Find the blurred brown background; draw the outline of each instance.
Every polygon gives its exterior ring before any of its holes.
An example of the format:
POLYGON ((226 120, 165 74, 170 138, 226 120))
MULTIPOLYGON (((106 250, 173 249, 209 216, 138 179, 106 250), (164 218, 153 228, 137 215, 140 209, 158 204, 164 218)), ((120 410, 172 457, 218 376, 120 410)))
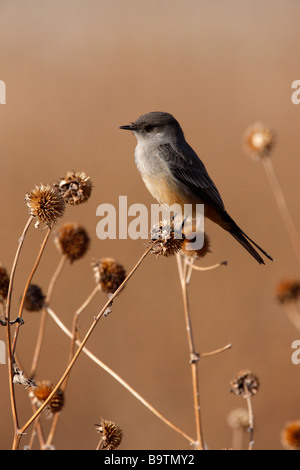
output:
MULTIPOLYGON (((7 83, 7 104, 0 106, 1 181, 0 200, 2 219, 0 237, 0 262, 10 270, 21 233, 29 215, 23 197, 35 184, 53 182, 69 170, 81 170, 90 175, 94 185, 92 197, 86 205, 76 208, 68 207, 64 220, 83 223, 93 240, 89 254, 64 270, 54 293, 52 307, 70 329, 75 311, 92 291, 94 282, 89 260, 112 255, 130 271, 144 250, 144 240, 98 240, 96 236, 96 207, 103 202, 117 204, 119 195, 128 195, 128 204, 154 202, 141 181, 133 159, 135 139, 117 128, 154 109, 171 112, 181 123, 188 141, 203 159, 222 195, 228 210, 242 228, 277 259, 261 268, 224 230, 207 223, 213 251, 201 264, 208 265, 227 259, 229 267, 205 273, 193 273, 190 291, 196 345, 199 351, 208 351, 232 342, 234 349, 221 355, 203 360, 200 365, 201 402, 205 439, 210 449, 231 447, 231 431, 226 422, 228 413, 234 408, 245 406, 243 399, 229 394, 229 381, 240 369, 249 368, 261 379, 261 389, 253 401, 255 420, 255 449, 281 449, 280 432, 286 421, 300 418, 300 368, 291 363, 291 343, 300 336, 275 300, 275 289, 280 279, 299 276, 299 267, 261 164, 255 163, 244 154, 242 140, 245 129, 255 121, 267 122, 276 132, 278 139, 273 161, 292 213, 299 227, 300 107, 291 103, 291 83, 300 77, 299 1, 295 0, 238 1, 154 0, 148 2, 135 0, 44 0, 0 0, 0 79, 7 83)), ((188 351, 176 261, 149 256, 115 303, 112 315, 101 321, 87 346, 167 417, 190 434, 195 435, 188 351)), ((93 427, 102 416, 118 423, 125 433, 120 449, 189 449, 188 443, 156 418, 108 375, 82 355, 72 373, 67 391, 66 402, 54 442, 57 449, 95 449, 98 439, 93 427)), ((58 380, 68 360, 69 341, 49 318, 46 337, 37 378, 58 380)), ((32 227, 27 236, 17 272, 13 303, 15 313, 22 290, 45 233, 32 227)), ((1 449, 11 448, 12 426, 6 366, 1 365, 0 435, 1 449)), ((26 313, 18 345, 19 356, 25 369, 29 368, 40 315, 26 313)), ((60 258, 51 239, 34 279, 45 291, 60 258)), ((86 311, 81 321, 82 336, 107 298, 100 293, 86 311)), ((31 413, 26 391, 19 386, 17 396, 21 425, 31 413)), ((22 438, 22 446, 28 442, 29 436, 22 438)), ((6 338, 2 327, 0 339, 6 338)))

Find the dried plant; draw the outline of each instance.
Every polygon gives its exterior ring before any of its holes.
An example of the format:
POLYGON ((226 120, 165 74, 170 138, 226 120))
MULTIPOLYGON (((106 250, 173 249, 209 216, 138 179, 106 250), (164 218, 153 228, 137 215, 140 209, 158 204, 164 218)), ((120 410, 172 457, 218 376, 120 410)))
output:
POLYGON ((288 206, 283 190, 281 186, 274 167, 271 156, 276 142, 275 133, 267 126, 260 123, 256 123, 248 128, 244 137, 244 141, 245 151, 257 160, 261 161, 264 167, 269 183, 277 204, 280 213, 288 233, 298 261, 300 262, 300 236, 288 206))
POLYGON ((59 191, 55 188, 48 185, 41 184, 25 195, 25 200, 27 205, 29 209, 30 215, 37 219, 36 226, 43 224, 51 228, 55 222, 64 215, 65 208, 65 204, 64 200, 59 191))
POLYGON ((0 303, 2 303, 7 299, 9 286, 9 276, 6 269, 0 265, 0 303))
POLYGON ((280 305, 283 305, 289 319, 294 326, 300 331, 300 313, 298 305, 298 301, 300 297, 300 281, 297 279, 283 279, 278 285, 276 291, 276 298, 280 305))
POLYGON ((44 307, 45 303, 45 296, 42 291, 42 290, 39 286, 34 284, 30 284, 25 295, 24 306, 25 310, 32 312, 38 312, 44 307))
POLYGON ((67 223, 62 226, 58 228, 55 234, 54 241, 58 249, 62 254, 66 256, 68 260, 72 263, 76 260, 78 260, 84 256, 87 252, 89 248, 90 244, 90 238, 85 228, 77 224, 73 223, 67 223))
POLYGON ((103 292, 108 294, 112 294, 116 291, 126 278, 126 272, 123 266, 114 259, 112 258, 104 258, 99 260, 93 259, 91 264, 93 269, 96 283, 103 292))
POLYGON ((244 139, 244 145, 246 153, 251 157, 256 160, 267 157, 270 155, 274 148, 276 143, 276 137, 275 132, 266 125, 262 123, 258 122, 249 127, 245 132, 244 139))
POLYGON ((250 425, 249 420, 249 414, 247 409, 243 408, 236 408, 230 412, 227 418, 227 424, 231 427, 233 432, 232 443, 232 449, 237 450, 242 450, 243 442, 243 437, 245 430, 248 430, 250 425))
POLYGON ((91 195, 92 189, 92 183, 90 177, 85 174, 87 173, 81 172, 69 171, 54 184, 54 187, 58 189, 63 197, 66 203, 72 205, 78 205, 87 202, 91 195))
MULTIPOLYGON (((64 214, 66 203, 72 206, 87 202, 92 193, 92 184, 90 178, 83 172, 68 172, 53 185, 39 185, 25 195, 25 199, 30 214, 19 241, 10 275, 0 265, 0 303, 5 314, 1 318, 1 325, 5 325, 7 341, 9 386, 14 429, 13 449, 18 449, 21 440, 31 426, 32 431, 27 448, 32 449, 37 438, 41 449, 54 448, 53 442, 60 416, 63 412, 70 375, 80 355, 84 354, 112 377, 136 399, 159 419, 196 449, 202 450, 206 449, 200 402, 201 383, 200 360, 225 352, 231 348, 231 344, 206 352, 200 352, 196 347, 189 294, 189 288, 194 271, 203 272, 227 265, 226 261, 207 266, 197 265, 211 253, 211 240, 205 232, 203 248, 189 251, 186 244, 191 242, 182 222, 183 233, 175 227, 174 222, 162 221, 151 230, 151 240, 142 254, 128 274, 123 265, 113 258, 105 257, 91 261, 95 282, 90 293, 80 307, 75 311, 71 330, 69 330, 52 308, 52 295, 64 267, 68 261, 73 265, 83 258, 90 250, 90 238, 86 229, 77 223, 69 222, 56 229, 53 239, 60 254, 58 265, 44 293, 39 285, 32 282, 54 226, 64 214), (101 320, 112 311, 113 303, 150 253, 160 257, 175 257, 179 276, 189 351, 189 366, 191 371, 195 427, 195 437, 191 436, 165 416, 113 370, 91 352, 87 347, 87 342, 101 320), (69 339, 69 355, 60 378, 56 382, 46 381, 36 382, 38 365, 44 338, 46 333, 46 319, 49 315, 69 339), (23 289, 17 319, 11 320, 11 302, 15 285, 14 281, 21 250, 27 238, 31 223, 46 229, 42 232, 44 237, 23 289), (28 368, 29 374, 21 366, 18 356, 18 337, 22 331, 24 309, 30 312, 42 312, 37 316, 39 327, 32 362, 28 368), (85 333, 79 335, 79 323, 81 316, 87 307, 98 293, 103 300, 103 293, 107 295, 102 306, 93 318, 89 327, 85 333), (21 385, 28 390, 33 414, 21 425, 19 421, 20 415, 15 390, 16 385, 21 385), (46 436, 42 415, 44 410, 52 416, 50 430, 46 436)), ((253 449, 253 414, 251 398, 259 391, 259 379, 247 370, 239 373, 231 382, 231 392, 247 400, 248 411, 235 410, 228 418, 228 422, 233 431, 233 448, 240 448, 243 432, 248 428, 250 435, 249 450, 253 449)), ((120 444, 123 437, 123 430, 115 423, 102 418, 96 428, 101 437, 96 449, 107 450, 115 450, 120 444)), ((254 132, 248 141, 263 160, 269 157, 274 145, 272 134, 260 129, 260 138, 254 132)), ((294 304, 300 294, 300 288, 296 281, 282 285, 277 294, 278 301, 285 305, 294 304)))
POLYGON ((300 421, 298 420, 299 421, 295 421, 287 423, 281 433, 281 442, 283 446, 286 450, 300 450, 300 421))
POLYGON ((239 372, 235 378, 231 380, 230 385, 231 385, 230 392, 237 396, 243 397, 247 401, 249 424, 249 443, 248 450, 252 450, 254 443, 254 436, 253 438, 254 430, 254 421, 252 403, 251 398, 258 393, 259 389, 259 382, 257 377, 249 370, 244 370, 239 372))
MULTIPOLYGON (((167 257, 172 256, 179 252, 182 249, 184 241, 184 236, 181 230, 178 230, 175 226, 174 221, 171 222, 163 220, 158 224, 154 225, 151 232, 151 241, 155 240, 158 242, 153 246, 152 253, 158 256, 162 256, 167 257)), ((148 246, 150 246, 151 242, 150 243, 148 246)))
POLYGON ((96 429, 99 434, 101 434, 101 438, 97 447, 97 450, 115 450, 121 443, 123 437, 123 433, 120 427, 114 422, 105 420, 101 418, 101 423, 96 425, 96 429))

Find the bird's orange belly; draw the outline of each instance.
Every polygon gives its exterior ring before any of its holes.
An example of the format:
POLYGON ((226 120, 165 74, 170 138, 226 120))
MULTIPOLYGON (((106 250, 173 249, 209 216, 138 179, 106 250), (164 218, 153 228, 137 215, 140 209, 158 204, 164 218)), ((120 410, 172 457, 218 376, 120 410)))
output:
MULTIPOLYGON (((187 189, 186 192, 174 179, 149 175, 143 175, 143 180, 147 188, 153 197, 157 200, 159 204, 170 207, 176 204, 180 205, 183 212, 185 204, 193 205, 193 215, 195 215, 196 208, 196 204, 202 204, 203 202, 197 196, 187 189)), ((221 226, 225 224, 221 213, 211 205, 204 204, 204 216, 221 226)))

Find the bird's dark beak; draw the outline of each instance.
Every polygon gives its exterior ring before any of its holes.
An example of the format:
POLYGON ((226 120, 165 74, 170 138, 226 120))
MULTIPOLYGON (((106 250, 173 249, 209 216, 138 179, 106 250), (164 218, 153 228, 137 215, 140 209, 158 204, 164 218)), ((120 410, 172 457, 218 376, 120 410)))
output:
POLYGON ((135 130, 135 126, 132 124, 128 125, 120 126, 119 129, 121 129, 133 131, 135 130))

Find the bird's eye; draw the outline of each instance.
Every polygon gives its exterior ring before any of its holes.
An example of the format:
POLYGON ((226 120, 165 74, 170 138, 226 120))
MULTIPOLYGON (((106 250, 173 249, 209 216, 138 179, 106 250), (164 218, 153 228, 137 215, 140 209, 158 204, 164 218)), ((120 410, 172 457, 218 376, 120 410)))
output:
POLYGON ((150 124, 146 125, 144 129, 145 129, 146 132, 149 132, 153 130, 155 126, 154 126, 150 124))

